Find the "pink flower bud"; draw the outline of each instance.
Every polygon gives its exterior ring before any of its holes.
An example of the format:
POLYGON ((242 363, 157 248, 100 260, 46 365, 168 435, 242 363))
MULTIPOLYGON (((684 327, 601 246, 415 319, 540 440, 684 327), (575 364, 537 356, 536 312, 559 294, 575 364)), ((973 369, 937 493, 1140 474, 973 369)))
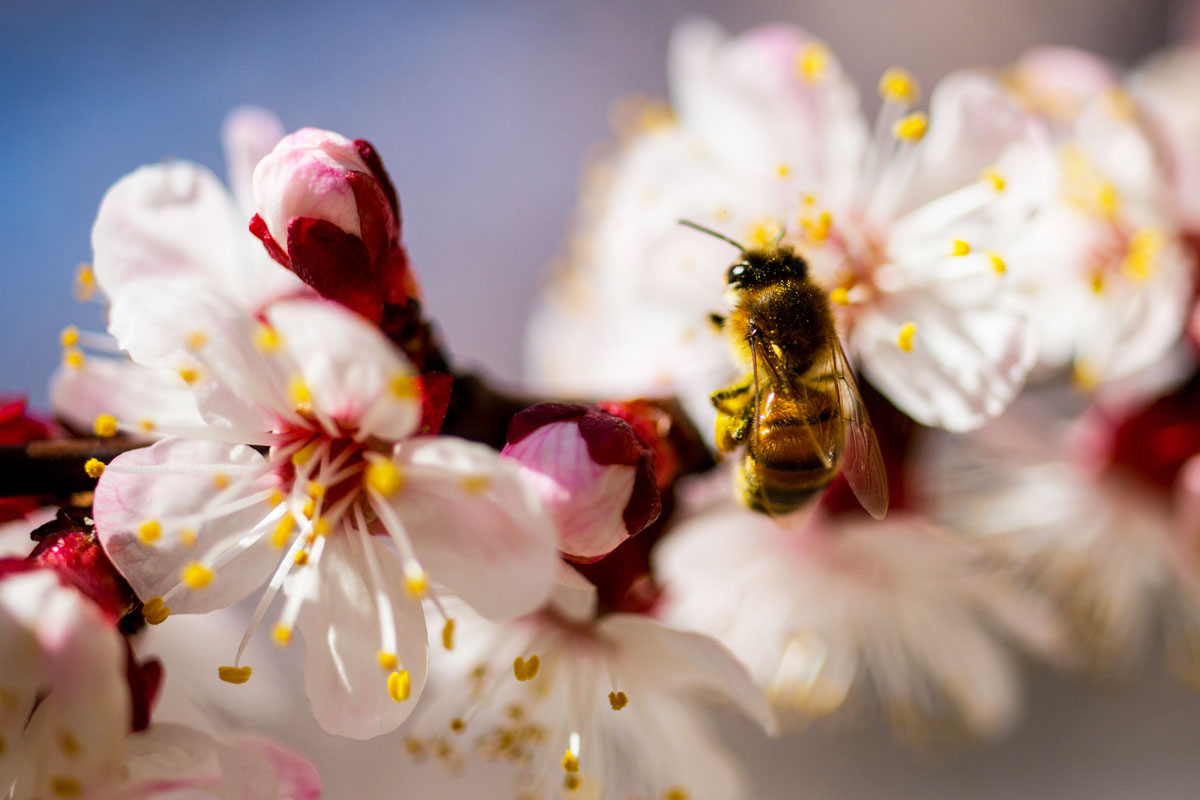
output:
POLYGON ((319 292, 378 323, 387 305, 401 305, 417 293, 400 239, 400 211, 396 192, 374 148, 364 140, 351 141, 335 133, 307 127, 283 138, 257 166, 252 180, 256 213, 249 230, 261 239, 271 256, 319 292))
POLYGON ((507 443, 500 455, 519 463, 525 476, 551 514, 560 530, 560 548, 568 558, 583 562, 597 560, 615 549, 622 541, 644 529, 659 516, 661 505, 652 452, 641 443, 628 423, 610 413, 585 405, 541 403, 516 414, 509 425, 507 443))

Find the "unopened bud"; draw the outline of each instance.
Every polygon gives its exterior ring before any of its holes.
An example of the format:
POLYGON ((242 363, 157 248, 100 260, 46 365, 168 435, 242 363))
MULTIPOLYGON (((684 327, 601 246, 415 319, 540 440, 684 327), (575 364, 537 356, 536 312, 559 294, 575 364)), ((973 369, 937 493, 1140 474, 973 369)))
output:
POLYGON ((525 476, 555 520, 561 534, 560 548, 566 556, 579 561, 591 561, 603 557, 627 538, 639 532, 659 517, 661 501, 656 481, 653 453, 639 441, 630 425, 614 415, 591 406, 545 403, 523 410, 512 419, 502 456, 519 463, 525 476))
POLYGON ((364 140, 349 140, 335 133, 307 127, 284 137, 254 171, 253 190, 256 213, 249 229, 262 240, 270 255, 323 295, 346 306, 378 323, 387 305, 402 304, 417 292, 400 239, 400 213, 396 192, 374 148, 364 140))

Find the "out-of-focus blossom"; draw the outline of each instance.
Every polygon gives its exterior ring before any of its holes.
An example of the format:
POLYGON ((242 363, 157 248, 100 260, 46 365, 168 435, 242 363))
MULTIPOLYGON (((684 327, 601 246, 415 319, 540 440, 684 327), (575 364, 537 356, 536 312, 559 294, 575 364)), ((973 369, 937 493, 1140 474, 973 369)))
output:
POLYGON ((400 240, 400 209, 397 194, 374 148, 363 139, 351 141, 335 133, 307 127, 283 138, 271 153, 260 161, 254 172, 254 196, 258 213, 250 227, 263 241, 270 255, 323 295, 337 301, 379 324, 386 306, 401 306, 419 293, 400 240))
MULTIPOLYGON (((424 682, 427 639, 420 599, 437 580, 487 615, 503 619, 540 606, 554 581, 555 529, 512 466, 490 449, 459 440, 416 436, 421 420, 422 384, 406 357, 373 324, 331 301, 302 296, 261 303, 227 279, 229 243, 209 237, 229 202, 215 203, 202 169, 173 163, 139 170, 116 184, 103 201, 94 234, 96 279, 112 300, 110 331, 130 359, 109 373, 66 366, 53 392, 62 415, 76 420, 91 412, 96 433, 162 437, 154 446, 125 453, 103 469, 93 505, 97 531, 113 561, 146 603, 146 619, 160 623, 170 612, 205 612, 236 603, 265 583, 267 587, 246 637, 255 629, 281 589, 287 599, 272 635, 285 645, 297 626, 307 641, 305 679, 316 718, 329 731, 362 739, 392 729, 406 717, 424 682)), ((222 679, 241 684, 251 676, 239 650, 232 664, 219 669, 222 679)), ((295 281, 294 276, 268 260, 264 267, 295 281)), ((258 246, 244 228, 239 240, 258 246)))
POLYGON ((1096 407, 1073 429, 1046 422, 1045 410, 1026 405, 974 438, 966 449, 948 447, 929 465, 930 474, 945 476, 936 484, 940 518, 1018 569, 1031 584, 1066 610, 1073 644, 1082 656, 1079 667, 1102 678, 1120 677, 1140 662, 1163 630, 1173 668, 1190 682, 1200 682, 1200 556, 1196 550, 1196 518, 1185 512, 1189 505, 1188 460, 1200 453, 1200 430, 1196 423, 1197 383, 1195 378, 1177 392, 1139 409, 1114 414, 1096 407))
POLYGON ((32 567, 10 559, 0 563, 0 742, 0 797, 17 799, 78 797, 99 781, 119 762, 131 721, 130 693, 124 676, 125 644, 113 624, 81 593, 64 585, 52 570, 32 567))
POLYGON ((564 567, 550 606, 535 614, 501 625, 464 615, 464 646, 440 657, 454 664, 437 674, 455 680, 430 691, 429 703, 415 716, 406 742, 409 752, 418 758, 433 757, 454 771, 476 757, 513 766, 518 796, 586 798, 653 797, 674 800, 729 800, 743 796, 739 773, 706 724, 696 699, 705 695, 730 702, 769 730, 773 724, 768 707, 744 667, 718 643, 707 636, 673 630, 645 615, 617 613, 596 617, 596 590, 569 567, 564 567))
POLYGON ((1137 374, 1158 362, 1179 339, 1191 301, 1194 262, 1179 236, 1179 220, 1170 201, 1166 171, 1136 105, 1113 71, 1094 57, 1076 50, 1035 51, 1013 68, 1015 90, 1036 106, 1046 106, 1045 94, 1055 97, 1057 106, 1045 110, 1056 116, 1059 162, 1058 200, 1039 217, 1030 235, 1010 260, 1013 280, 1032 296, 1041 363, 1052 370, 1070 366, 1079 382, 1088 388, 1137 374), (1061 70, 1062 64, 1076 64, 1073 70, 1061 70))
POLYGON ((1194 45, 1163 51, 1137 67, 1128 77, 1131 94, 1141 103, 1165 160, 1167 181, 1177 223, 1191 236, 1200 236, 1200 46, 1194 45))
POLYGON ((619 417, 594 407, 570 404, 542 403, 522 411, 512 418, 502 456, 516 462, 557 524, 563 553, 574 560, 590 562, 606 555, 627 538, 639 532, 658 518, 661 508, 652 451, 640 441, 633 428, 619 417))
POLYGON ((1022 592, 983 558, 982 552, 912 512, 894 512, 877 524, 856 513, 826 517, 819 511, 798 526, 786 527, 768 518, 730 507, 713 511, 683 523, 661 546, 657 565, 666 588, 665 615, 670 622, 716 636, 747 664, 784 722, 826 717, 846 707, 882 707, 899 734, 916 745, 954 747, 964 736, 989 737, 1003 733, 1013 725, 1019 709, 1020 679, 1011 646, 1014 642, 1051 656, 1057 651, 1059 628, 1046 607, 1022 592))
POLYGON ((948 77, 933 93, 929 115, 911 111, 919 96, 915 81, 902 70, 889 70, 879 85, 884 104, 872 130, 859 111, 857 95, 826 45, 786 25, 756 29, 730 39, 709 22, 683 24, 673 37, 670 73, 675 116, 656 115, 652 126, 638 131, 597 179, 600 188, 584 202, 594 212, 530 333, 534 370, 552 388, 588 392, 678 392, 703 416, 708 394, 732 369, 723 339, 707 322, 709 313, 725 307, 723 272, 737 254, 725 243, 676 225, 681 217, 712 228, 750 248, 792 243, 809 261, 813 275, 830 291, 851 356, 891 400, 918 421, 955 430, 974 428, 1002 411, 1015 395, 1034 359, 1033 343, 1022 302, 1005 273, 1005 259, 1053 188, 1053 163, 1040 125, 1008 99, 1000 83, 981 73, 963 72, 948 77))
POLYGON ((95 585, 85 574, 95 569, 77 558, 40 558, 0 560, 0 727, 0 797, 12 800, 43 798, 173 798, 190 789, 189 796, 246 800, 313 800, 320 796, 320 780, 306 759, 262 737, 241 735, 226 742, 180 725, 150 723, 150 708, 162 677, 156 661, 138 665, 118 632, 113 615, 86 592, 95 585))
POLYGON ((106 783, 86 795, 87 800, 173 800, 177 798, 218 798, 222 800, 315 800, 322 796, 320 779, 311 763, 300 755, 265 737, 244 733, 217 737, 180 724, 157 723, 148 729, 131 735, 126 742, 123 760, 106 783))

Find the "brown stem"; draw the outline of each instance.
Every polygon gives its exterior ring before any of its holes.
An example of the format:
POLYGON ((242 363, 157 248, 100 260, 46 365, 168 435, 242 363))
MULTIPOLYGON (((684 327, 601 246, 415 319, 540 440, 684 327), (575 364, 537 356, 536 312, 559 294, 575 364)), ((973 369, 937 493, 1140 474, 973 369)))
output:
POLYGON ((84 464, 93 457, 105 463, 122 452, 144 445, 145 441, 124 437, 102 439, 54 439, 34 441, 22 444, 0 446, 0 496, 45 495, 67 495, 92 489, 96 481, 84 471, 84 464))

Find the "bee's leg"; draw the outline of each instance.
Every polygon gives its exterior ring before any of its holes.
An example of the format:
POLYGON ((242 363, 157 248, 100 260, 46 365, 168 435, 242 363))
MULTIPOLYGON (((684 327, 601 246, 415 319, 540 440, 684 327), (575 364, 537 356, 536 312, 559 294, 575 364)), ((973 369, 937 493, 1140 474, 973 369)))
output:
POLYGON ((721 413, 733 415, 740 415, 750 402, 753 396, 753 376, 749 375, 740 382, 714 392, 710 396, 710 403, 721 413))
POLYGON ((715 441, 719 451, 728 452, 737 448, 744 440, 753 422, 754 397, 753 392, 753 375, 742 381, 712 394, 710 400, 718 412, 715 431, 715 441))
POLYGON ((726 317, 715 312, 709 314, 709 322, 719 331, 723 329, 726 321, 726 317))

